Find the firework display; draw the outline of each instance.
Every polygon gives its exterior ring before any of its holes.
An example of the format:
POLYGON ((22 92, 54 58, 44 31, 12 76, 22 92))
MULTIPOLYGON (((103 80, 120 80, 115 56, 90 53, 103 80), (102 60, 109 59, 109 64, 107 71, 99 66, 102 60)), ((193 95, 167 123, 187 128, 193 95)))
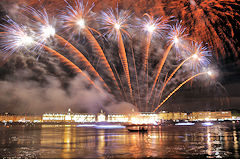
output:
MULTIPOLYGON (((82 1, 78 0, 71 4, 67 0, 65 10, 61 11, 56 17, 51 19, 48 15, 45 9, 39 10, 29 7, 23 9, 23 13, 30 19, 32 23, 27 22, 21 24, 17 22, 9 17, 5 18, 5 24, 1 24, 1 29, 3 30, 0 34, 2 51, 8 55, 15 53, 27 51, 30 52, 40 52, 44 51, 57 58, 68 67, 82 75, 86 80, 102 94, 108 93, 115 97, 121 97, 121 101, 126 101, 135 105, 141 111, 156 111, 177 91, 185 84, 193 79, 202 75, 214 76, 213 70, 209 72, 208 67, 211 63, 209 59, 211 53, 203 42, 193 41, 190 33, 186 34, 188 29, 183 26, 184 22, 167 17, 155 17, 147 12, 141 17, 135 17, 134 14, 126 10, 112 9, 98 13, 92 11, 94 4, 89 4, 82 1), (185 70, 185 74, 181 75, 181 82, 175 81, 174 78, 179 70, 185 70), (143 47, 137 50, 132 43, 137 37, 141 37, 141 43, 137 45, 143 47), (86 48, 90 51, 88 54, 75 44, 86 44, 86 48), (172 65, 168 57, 174 58, 178 65, 172 65), (166 87, 173 81, 175 86, 170 89, 166 87), (64 53, 59 46, 69 51, 69 54, 64 53), (108 45, 113 48, 111 53, 106 49, 108 45), (94 62, 93 57, 99 59, 99 64, 94 62), (51 42, 59 43, 56 48, 51 42), (132 33, 138 31, 138 35, 132 33), (72 56, 76 56, 74 61, 72 56), (164 100, 160 101, 163 96, 164 100)), ((48 54, 38 54, 45 57, 48 54)))

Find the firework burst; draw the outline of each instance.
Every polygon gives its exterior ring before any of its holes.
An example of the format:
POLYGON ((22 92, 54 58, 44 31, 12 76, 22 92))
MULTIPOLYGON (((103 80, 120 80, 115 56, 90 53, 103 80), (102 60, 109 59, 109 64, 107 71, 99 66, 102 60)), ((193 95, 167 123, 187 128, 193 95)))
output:
POLYGON ((210 61, 208 57, 212 56, 211 55, 211 52, 207 47, 202 44, 204 43, 192 42, 191 48, 190 50, 192 51, 188 52, 191 57, 192 57, 192 61, 188 61, 188 65, 190 65, 192 69, 193 70, 197 72, 203 68, 207 67, 210 63, 210 61))
POLYGON ((129 37, 131 37, 127 31, 126 30, 129 26, 129 24, 127 23, 131 17, 131 15, 129 11, 123 10, 119 11, 119 10, 117 7, 115 10, 111 9, 109 9, 105 12, 102 12, 102 15, 99 21, 103 26, 102 29, 103 30, 105 31, 104 36, 105 34, 108 38, 112 38, 117 39, 119 38, 119 32, 124 34, 121 36, 125 37, 126 35, 129 37))
POLYGON ((157 37, 161 37, 162 39, 162 37, 166 31, 167 30, 169 29, 169 24, 167 23, 168 21, 162 17, 155 18, 147 13, 146 13, 144 14, 142 19, 137 18, 137 20, 139 23, 139 28, 140 28, 145 32, 147 33, 145 34, 151 34, 151 36, 155 37, 153 38, 157 37))
POLYGON ((0 36, 2 40, 1 47, 2 47, 4 52, 11 54, 19 50, 28 49, 26 48, 32 47, 32 45, 34 41, 34 39, 30 36, 27 33, 28 28, 26 26, 18 24, 11 19, 10 18, 6 20, 4 21, 6 21, 8 25, 6 25, 0 24, 2 30, 4 30, 4 32, 1 32, 0 36))
POLYGON ((87 28, 90 28, 89 25, 94 19, 94 17, 95 13, 91 11, 94 6, 94 2, 90 7, 87 2, 84 6, 84 4, 83 1, 76 0, 78 1, 75 1, 74 5, 72 5, 66 1, 67 5, 65 12, 64 11, 60 17, 60 18, 63 24, 63 28, 67 30, 66 31, 72 32, 74 36, 75 35, 78 34, 78 35, 87 28))
POLYGON ((26 8, 23 10, 27 13, 26 14, 33 18, 30 19, 34 22, 30 25, 29 25, 34 32, 35 35, 34 36, 36 41, 41 44, 47 44, 50 40, 50 38, 54 37, 56 32, 55 27, 56 21, 53 17, 50 21, 50 19, 48 15, 46 10, 44 9, 42 9, 42 11, 34 9, 35 8, 30 7, 26 8))
MULTIPOLYGON (((155 18, 146 13, 143 17, 141 23, 138 27, 134 27, 135 23, 130 24, 129 21, 132 16, 129 11, 116 9, 117 10, 110 9, 105 12, 101 12, 100 18, 96 21, 95 15, 92 11, 94 4, 88 6, 88 2, 84 5, 83 1, 76 1, 72 6, 67 2, 66 9, 60 17, 61 27, 56 29, 55 24, 49 20, 46 10, 40 11, 29 7, 28 12, 35 23, 30 25, 19 25, 11 19, 7 20, 10 25, 0 25, 4 31, 1 34, 1 44, 3 51, 11 54, 17 51, 25 48, 30 49, 37 46, 41 46, 46 51, 50 53, 72 69, 81 74, 96 88, 102 93, 102 89, 94 83, 93 78, 97 78, 109 93, 118 95, 113 91, 117 88, 120 94, 124 95, 126 100, 137 105, 141 105, 141 99, 144 99, 145 108, 141 111, 150 111, 149 104, 155 104, 158 98, 159 102, 167 85, 171 81, 184 64, 192 66, 187 71, 191 77, 184 81, 171 92, 161 103, 157 103, 155 111, 160 107, 178 90, 185 84, 191 80, 201 75, 214 75, 213 71, 205 71, 201 72, 202 68, 207 68, 211 61, 206 57, 211 55, 209 50, 203 44, 190 40, 185 32, 186 28, 182 27, 182 22, 178 22, 174 25, 169 25, 163 17, 155 18), (117 43, 119 55, 113 58, 120 60, 124 75, 125 80, 121 79, 122 76, 115 67, 113 61, 111 66, 108 59, 100 45, 94 36, 93 31, 101 36, 109 38, 110 40, 114 39, 113 43, 117 43), (79 36, 80 34, 86 38, 92 49, 92 53, 99 57, 102 72, 98 72, 90 56, 88 58, 76 47, 63 37, 67 34, 74 36, 79 36), (145 51, 144 56, 140 55, 141 53, 135 54, 132 47, 132 60, 128 54, 128 44, 123 42, 127 38, 133 41, 134 37, 128 32, 129 28, 140 28, 146 36, 146 42, 144 44, 145 51), (49 39, 60 41, 60 46, 76 54, 85 70, 90 73, 91 77, 84 73, 82 69, 76 64, 65 56, 52 49, 48 43, 49 39), (161 43, 166 45, 160 59, 158 55, 154 69, 150 67, 148 58, 151 57, 149 48, 154 46, 151 41, 152 38, 156 38, 156 43, 161 43), (188 54, 179 54, 181 62, 168 73, 166 74, 163 72, 168 55, 174 46, 178 53, 186 52, 188 54), (104 33, 102 34, 92 27, 95 22, 100 22, 101 29, 104 33), (115 84, 115 87, 108 84, 106 80, 108 75, 115 84), (135 58, 140 59, 140 57, 144 57, 143 63, 135 63, 135 58), (140 94, 139 84, 145 84, 143 89, 140 90, 145 94, 140 94), (57 32, 64 29, 64 33, 60 36, 57 32), (136 69, 144 66, 144 72, 136 69), (133 77, 136 77, 136 84, 133 83, 133 77), (135 72, 130 71, 133 66, 135 72), (112 65, 115 71, 115 75, 112 70, 112 65), (107 77, 101 74, 107 73, 107 77), (163 82, 160 78, 165 77, 163 82), (143 81, 140 83, 138 81, 139 79, 143 81), (129 89, 129 94, 125 93, 129 89), (138 94, 134 94, 137 90, 138 94), (154 75, 154 70, 157 71, 154 75), (148 76, 152 74, 150 78, 148 76), (119 86, 121 84, 121 90, 119 86)), ((140 19, 137 20, 138 24, 140 19)))

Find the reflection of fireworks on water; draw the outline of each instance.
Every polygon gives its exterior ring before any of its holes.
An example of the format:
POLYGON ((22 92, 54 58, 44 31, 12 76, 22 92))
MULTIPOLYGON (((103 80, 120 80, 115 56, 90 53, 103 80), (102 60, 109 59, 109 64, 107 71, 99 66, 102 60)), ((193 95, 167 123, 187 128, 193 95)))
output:
MULTIPOLYGON (((123 41, 125 40, 129 41, 135 39, 128 30, 135 24, 128 23, 131 17, 128 11, 116 10, 109 9, 107 12, 101 12, 100 25, 105 34, 110 40, 113 36, 118 46, 119 58, 113 57, 120 60, 122 65, 118 66, 123 68, 123 77, 120 70, 116 70, 113 63, 109 60, 94 35, 103 35, 91 26, 95 20, 93 17, 94 13, 90 10, 94 7, 86 7, 82 2, 78 1, 73 5, 67 4, 66 12, 60 17, 63 27, 57 30, 64 30, 66 35, 69 31, 72 37, 80 34, 86 38, 93 51, 98 58, 101 64, 101 68, 97 70, 91 59, 82 53, 69 41, 58 34, 54 27, 55 25, 50 22, 46 11, 41 12, 32 8, 28 8, 28 13, 36 22, 36 26, 32 25, 21 26, 9 19, 7 21, 9 25, 1 25, 4 30, 1 34, 2 42, 2 46, 5 52, 12 53, 22 49, 41 48, 50 53, 71 68, 81 74, 96 88, 103 94, 103 90, 92 80, 96 79, 99 80, 106 90, 116 96, 121 95, 127 101, 136 105, 142 111, 150 111, 153 106, 156 110, 179 89, 186 83, 196 77, 203 75, 208 75, 212 76, 213 72, 207 71, 199 72, 202 67, 207 67, 209 60, 205 57, 210 55, 206 47, 201 43, 193 42, 189 42, 185 39, 186 35, 184 32, 185 28, 179 23, 173 25, 167 24, 167 21, 162 18, 155 18, 148 14, 144 14, 143 22, 140 26, 134 28, 143 28, 147 35, 145 47, 143 64, 135 64, 136 55, 133 51, 132 59, 129 59, 127 47, 130 46, 123 41), (160 103, 161 98, 165 88, 175 75, 176 73, 183 65, 192 65, 192 72, 198 72, 186 79, 178 86, 160 103), (176 48, 178 52, 189 53, 181 57, 182 61, 173 71, 164 76, 164 66, 168 56, 172 52, 172 48, 176 48), (165 51, 158 57, 158 61, 155 68, 150 68, 149 61, 151 44, 154 37, 160 37, 164 40, 157 39, 155 43, 166 43, 165 51), (69 50, 71 54, 76 54, 84 69, 80 67, 61 53, 51 48, 48 41, 51 38, 59 42, 62 46, 69 50), (146 88, 140 89, 142 87, 136 84, 140 81, 146 84, 146 88), (143 66, 144 70, 144 74, 138 70, 139 66, 143 66), (106 82, 110 77, 113 82, 114 86, 106 82), (135 75, 139 77, 135 79, 136 85, 131 78, 135 75), (162 77, 165 77, 164 83, 160 86, 162 77), (99 73, 107 73, 108 78, 99 73), (86 70, 90 75, 85 74, 82 70, 86 70), (130 72, 133 66, 135 72, 130 72), (145 95, 138 93, 139 91, 144 92, 145 95), (130 60, 134 60, 132 67, 130 60), (117 88, 119 92, 113 92, 117 88), (140 100, 144 99, 143 105, 140 100)), ((140 19, 136 20, 139 24, 140 19)), ((80 41, 76 43, 82 43, 80 41)))

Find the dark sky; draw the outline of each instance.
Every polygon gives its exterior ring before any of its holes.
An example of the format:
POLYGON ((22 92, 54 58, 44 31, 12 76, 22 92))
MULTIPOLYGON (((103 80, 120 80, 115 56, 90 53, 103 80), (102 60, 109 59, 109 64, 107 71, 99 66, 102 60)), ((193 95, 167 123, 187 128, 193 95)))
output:
MULTIPOLYGON (((225 0, 219 1, 196 1, 192 0, 188 1, 171 1, 141 0, 136 3, 126 3, 126 0, 119 1, 119 8, 130 9, 138 18, 142 13, 147 12, 157 16, 174 16, 175 19, 182 20, 190 36, 197 40, 202 41, 211 48, 213 55, 211 59, 218 73, 214 82, 207 82, 208 80, 200 78, 186 85, 167 101, 162 110, 176 111, 180 110, 184 111, 205 110, 239 109, 240 99, 240 69, 239 48, 240 44, 239 31, 240 26, 239 17, 239 2, 225 0)), ((98 66, 97 59, 86 39, 81 36, 70 40, 94 65, 107 83, 113 88, 114 100, 108 98, 113 96, 102 95, 87 83, 81 75, 77 75, 73 70, 63 64, 55 57, 50 56, 46 53, 42 52, 38 60, 36 54, 30 51, 26 53, 19 51, 6 60, 2 58, 6 55, 1 51, 0 80, 1 91, 0 94, 0 107, 2 111, 18 113, 40 113, 50 111, 64 111, 70 106, 75 112, 98 112, 99 108, 104 108, 110 112, 114 112, 117 106, 127 111, 132 106, 124 102, 114 87, 113 83, 104 70, 101 65, 98 66)), ((62 1, 46 0, 17 1, 11 2, 4 0, 0 2, 1 8, 1 17, 9 16, 20 23, 26 23, 19 12, 22 5, 26 6, 30 5, 38 8, 45 7, 51 16, 59 11, 66 4, 62 1)), ((106 53, 106 57, 114 64, 122 80, 125 81, 118 53, 117 44, 103 39, 97 38, 106 53)), ((151 66, 152 72, 148 75, 153 75, 157 63, 158 55, 163 49, 163 45, 159 46, 158 42, 154 41, 151 47, 151 66)), ((137 67, 141 65, 141 56, 143 47, 139 44, 143 42, 136 38, 134 42, 134 47, 137 67)), ((107 6, 96 0, 94 11, 98 13, 102 9, 116 4, 116 1, 106 1, 107 6)), ((180 78, 185 75, 184 71, 180 70, 178 75, 174 79, 174 84, 178 84, 187 78, 180 78)), ((50 44, 59 50, 58 51, 67 55, 67 50, 54 41, 50 44)), ((171 69, 177 61, 169 59, 166 63, 165 67, 171 69)), ((131 52, 129 40, 125 45, 129 60, 131 61, 131 52)), ((69 58, 81 68, 82 64, 77 61, 76 57, 72 56, 69 58)), ((175 87, 172 84, 168 91, 165 96, 175 87)), ((62 34, 62 30, 60 30, 61 34, 68 38, 68 34, 62 34)), ((134 82, 134 76, 132 73, 131 78, 134 82)), ((129 72, 133 72, 132 66, 129 72)), ((134 66, 130 61, 129 65, 134 66)), ((126 83, 122 84, 127 87, 126 83)), ((142 84, 140 87, 145 88, 142 84)))

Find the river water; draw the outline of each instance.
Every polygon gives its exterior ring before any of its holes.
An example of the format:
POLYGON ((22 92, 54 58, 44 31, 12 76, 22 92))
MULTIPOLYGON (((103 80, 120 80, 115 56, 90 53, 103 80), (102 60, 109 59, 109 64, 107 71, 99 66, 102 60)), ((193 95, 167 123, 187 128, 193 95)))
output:
POLYGON ((206 127, 202 126, 166 126, 152 130, 146 133, 128 132, 126 128, 118 129, 102 129, 79 127, 75 125, 22 125, 0 126, 0 158, 240 158, 239 154, 240 150, 239 141, 240 131, 238 128, 239 125, 233 124, 228 125, 222 124, 214 124, 216 125, 206 127))

